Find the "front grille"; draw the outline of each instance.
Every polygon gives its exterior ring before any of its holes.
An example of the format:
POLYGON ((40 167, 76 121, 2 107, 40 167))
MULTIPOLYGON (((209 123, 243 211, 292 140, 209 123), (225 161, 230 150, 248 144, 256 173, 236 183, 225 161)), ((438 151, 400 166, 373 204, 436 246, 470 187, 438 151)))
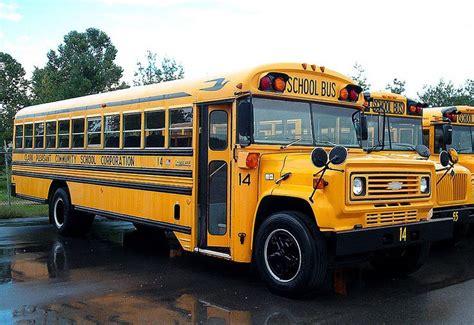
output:
MULTIPOLYGON (((448 173, 437 185, 437 195, 439 203, 448 203, 454 201, 460 201, 466 199, 466 190, 467 184, 468 178, 467 180, 468 175, 466 174, 456 173, 453 177, 448 173)), ((437 173, 438 180, 444 175, 444 171, 441 173, 437 173)))
POLYGON ((421 178, 429 176, 428 174, 389 173, 382 173, 384 174, 352 175, 351 180, 351 185, 355 177, 363 177, 366 181, 366 191, 364 195, 360 196, 351 195, 351 199, 355 201, 367 200, 374 201, 372 200, 391 201, 404 201, 424 197, 429 197, 430 194, 424 194, 419 191, 421 178))
POLYGON ((417 222, 417 210, 410 210, 406 211, 396 211, 388 212, 366 213, 366 227, 384 225, 389 225, 413 222, 417 222))

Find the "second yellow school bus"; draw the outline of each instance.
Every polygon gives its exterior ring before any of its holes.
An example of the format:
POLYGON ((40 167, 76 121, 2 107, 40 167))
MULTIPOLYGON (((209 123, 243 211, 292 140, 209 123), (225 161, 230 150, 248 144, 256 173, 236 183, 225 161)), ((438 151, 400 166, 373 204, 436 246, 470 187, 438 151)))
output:
POLYGON ((459 159, 459 164, 469 169, 470 173, 470 182, 473 189, 469 198, 469 204, 466 208, 464 213, 458 217, 463 218, 466 222, 470 222, 474 221, 474 107, 466 106, 453 106, 449 107, 433 107, 424 110, 423 119, 424 136, 426 145, 428 145, 437 157, 444 150, 448 150, 453 149, 457 151, 457 159, 459 159))
POLYGON ((427 254, 426 243, 444 238, 451 223, 449 219, 433 219, 433 182, 435 171, 432 163, 420 160, 374 156, 361 149, 360 143, 367 135, 361 90, 351 79, 321 66, 291 63, 265 65, 235 73, 202 80, 172 82, 89 96, 25 108, 15 117, 15 147, 13 157, 13 191, 19 196, 49 203, 51 222, 60 234, 80 234, 87 231, 95 214, 130 221, 138 225, 154 226, 173 233, 184 250, 246 263, 255 261, 262 277, 273 292, 284 295, 299 295, 312 290, 322 284, 329 268, 348 257, 376 255, 392 271, 407 273, 419 268, 427 254))
MULTIPOLYGON (((441 165, 439 158, 440 150, 435 150, 436 155, 431 155, 431 151, 421 148, 426 142, 426 132, 423 132, 423 112, 428 109, 426 105, 412 100, 402 95, 386 92, 364 92, 364 96, 368 101, 366 105, 366 114, 375 118, 369 119, 370 146, 382 154, 386 153, 390 155, 407 155, 417 159, 431 159, 435 165, 436 170, 435 197, 434 218, 451 217, 455 225, 465 225, 473 207, 470 171, 464 166, 450 162, 445 166, 441 165), (383 133, 379 132, 379 125, 385 129, 383 133), (384 139, 377 139, 381 133, 384 139), (375 142, 382 143, 377 147, 375 142), (423 151, 427 152, 423 158, 423 151)), ((464 227, 457 227, 456 230, 464 227)))

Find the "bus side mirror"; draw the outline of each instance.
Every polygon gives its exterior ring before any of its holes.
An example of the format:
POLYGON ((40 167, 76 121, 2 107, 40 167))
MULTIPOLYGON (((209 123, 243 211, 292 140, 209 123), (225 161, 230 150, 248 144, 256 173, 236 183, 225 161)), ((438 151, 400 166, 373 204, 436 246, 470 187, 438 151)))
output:
POLYGON ((368 140, 368 130, 367 117, 364 115, 362 115, 360 119, 360 124, 361 140, 364 141, 368 140))
POLYGON ((448 124, 444 124, 442 127, 443 136, 443 140, 445 145, 451 145, 452 143, 452 126, 448 124))
POLYGON ((252 129, 251 127, 252 105, 249 98, 247 98, 240 101, 237 108, 237 126, 239 139, 239 143, 243 146, 248 146, 251 142, 251 135, 252 129))

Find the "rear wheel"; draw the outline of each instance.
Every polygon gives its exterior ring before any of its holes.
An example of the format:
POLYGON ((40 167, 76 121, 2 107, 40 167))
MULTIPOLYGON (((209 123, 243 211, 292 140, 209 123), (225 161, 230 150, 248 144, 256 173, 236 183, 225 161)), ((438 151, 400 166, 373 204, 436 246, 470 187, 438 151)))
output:
POLYGON ((294 212, 280 212, 272 215, 262 223, 257 233, 255 259, 260 275, 272 292, 284 296, 295 297, 304 295, 322 286, 327 272, 327 250, 323 237, 308 220, 307 216, 294 212))
POLYGON ((72 207, 68 191, 64 188, 58 188, 49 203, 49 211, 50 219, 57 232, 65 236, 78 236, 86 234, 90 229, 94 219, 94 215, 76 211, 72 207))
POLYGON ((377 253, 371 261, 371 264, 377 271, 390 276, 404 276, 413 273, 421 268, 426 261, 428 257, 430 249, 430 243, 419 244, 403 248, 395 248, 380 252, 377 253))

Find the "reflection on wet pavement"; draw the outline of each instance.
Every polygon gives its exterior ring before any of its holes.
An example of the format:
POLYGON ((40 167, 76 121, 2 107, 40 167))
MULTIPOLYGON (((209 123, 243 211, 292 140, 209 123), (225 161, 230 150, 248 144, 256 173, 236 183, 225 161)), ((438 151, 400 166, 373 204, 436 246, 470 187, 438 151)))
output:
POLYGON ((190 254, 170 259, 169 247, 153 234, 144 235, 136 231, 129 223, 98 219, 91 234, 86 238, 63 238, 55 234, 45 218, 20 220, 0 221, 0 324, 57 324, 107 324, 150 323, 167 324, 208 323, 212 324, 251 323, 283 324, 320 322, 325 323, 467 322, 474 322, 472 293, 474 289, 474 267, 471 262, 474 256, 474 243, 472 235, 454 247, 439 247, 435 249, 428 264, 413 276, 400 279, 389 279, 378 276, 366 265, 343 270, 342 276, 347 282, 347 296, 338 295, 329 290, 303 300, 291 300, 271 295, 250 267, 190 254))

